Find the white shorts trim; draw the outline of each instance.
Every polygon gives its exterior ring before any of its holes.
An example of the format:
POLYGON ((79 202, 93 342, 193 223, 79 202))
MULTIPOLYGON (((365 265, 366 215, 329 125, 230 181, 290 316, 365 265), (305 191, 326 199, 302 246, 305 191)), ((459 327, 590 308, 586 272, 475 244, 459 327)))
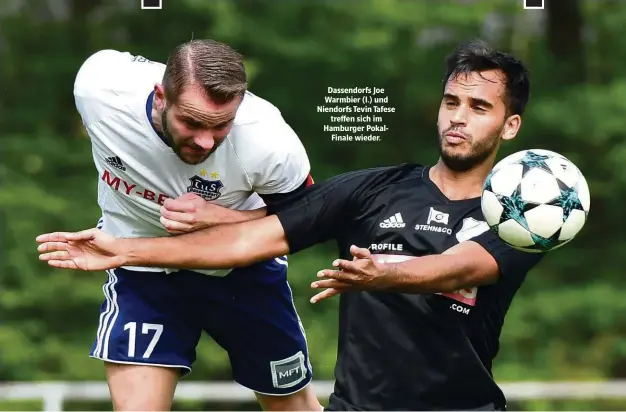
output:
POLYGON ((303 390, 309 386, 313 381, 312 377, 311 377, 306 384, 299 389, 292 392, 286 393, 270 393, 260 392, 253 389, 245 385, 239 384, 251 390, 257 394, 268 396, 280 397, 284 397, 293 395, 303 390))
POLYGON ((184 365, 171 365, 143 362, 118 361, 118 360, 107 359, 97 356, 93 355, 89 355, 90 358, 96 359, 111 363, 120 364, 140 366, 151 366, 167 368, 178 368, 183 369, 187 372, 185 375, 189 374, 193 370, 189 367, 184 365))

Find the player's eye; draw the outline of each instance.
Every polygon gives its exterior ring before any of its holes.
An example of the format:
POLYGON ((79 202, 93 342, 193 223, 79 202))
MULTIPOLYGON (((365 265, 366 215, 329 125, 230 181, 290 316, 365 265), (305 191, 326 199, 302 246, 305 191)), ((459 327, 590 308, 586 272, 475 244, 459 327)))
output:
POLYGON ((198 129, 202 128, 202 124, 199 122, 192 120, 185 120, 185 125, 190 129, 198 129))
POLYGON ((445 103, 446 107, 451 108, 453 108, 457 106, 457 103, 453 101, 446 101, 445 103))
POLYGON ((230 122, 226 122, 228 123, 224 123, 214 126, 213 129, 218 130, 223 130, 228 127, 228 126, 230 122))

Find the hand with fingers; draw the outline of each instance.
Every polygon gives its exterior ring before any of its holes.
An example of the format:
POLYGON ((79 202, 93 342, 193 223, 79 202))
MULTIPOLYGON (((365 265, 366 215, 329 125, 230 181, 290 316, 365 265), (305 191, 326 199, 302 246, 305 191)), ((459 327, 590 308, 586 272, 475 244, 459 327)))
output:
POLYGON ((166 199, 160 210, 161 215, 160 222, 170 234, 179 234, 186 233, 202 229, 209 226, 204 220, 206 213, 203 213, 208 204, 203 198, 193 193, 187 193, 175 199, 166 199))
POLYGON ((161 214, 160 222, 170 234, 180 234, 192 232, 217 225, 223 223, 231 221, 233 216, 239 212, 209 202, 194 193, 187 193, 175 199, 167 199, 164 203, 160 210, 161 214))
POLYGON ((318 272, 317 277, 322 279, 314 282, 310 285, 313 289, 324 288, 326 289, 311 298, 311 303, 315 303, 347 291, 358 290, 376 290, 381 289, 387 286, 387 276, 382 266, 374 260, 369 250, 365 248, 360 248, 353 245, 350 249, 353 259, 352 261, 340 259, 335 260, 332 265, 338 269, 325 269, 318 272))
POLYGON ((124 265, 120 245, 121 239, 113 237, 98 229, 89 229, 79 232, 58 232, 39 235, 35 240, 39 243, 38 250, 40 254, 39 259, 46 262, 53 267, 87 271, 96 271, 116 268, 124 265))

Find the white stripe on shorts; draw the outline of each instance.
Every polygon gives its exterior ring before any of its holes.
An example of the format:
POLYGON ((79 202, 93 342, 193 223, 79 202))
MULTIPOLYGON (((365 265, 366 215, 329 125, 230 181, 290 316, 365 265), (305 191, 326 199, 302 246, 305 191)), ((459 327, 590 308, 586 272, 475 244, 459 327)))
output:
POLYGON ((106 299, 106 307, 100 316, 99 326, 97 332, 97 344, 93 354, 96 357, 107 360, 110 335, 119 313, 119 306, 117 300, 117 291, 115 290, 115 286, 118 280, 114 270, 108 270, 109 280, 103 287, 103 291, 106 299))
POLYGON ((273 259, 278 263, 282 265, 288 266, 288 263, 287 256, 280 256, 282 257, 277 257, 273 259))
POLYGON ((113 283, 113 279, 109 273, 108 277, 108 281, 102 286, 102 290, 105 297, 105 301, 106 305, 105 309, 100 314, 99 318, 99 322, 96 337, 96 346, 93 351, 95 356, 98 356, 102 346, 102 335, 105 329, 104 320, 105 316, 110 312, 111 308, 111 301, 109 297, 109 289, 112 283, 113 283))

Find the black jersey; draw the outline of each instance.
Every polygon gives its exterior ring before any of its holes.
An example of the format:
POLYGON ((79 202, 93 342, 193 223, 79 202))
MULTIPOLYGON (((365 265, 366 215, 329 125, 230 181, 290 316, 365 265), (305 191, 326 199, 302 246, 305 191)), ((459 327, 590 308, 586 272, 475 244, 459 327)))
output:
POLYGON ((495 284, 448 293, 422 294, 359 291, 343 293, 340 298, 338 358, 335 370, 336 383, 327 410, 419 410, 480 408, 490 404, 499 409, 505 409, 504 395, 492 378, 492 362, 498 351, 500 334, 506 312, 529 270, 539 261, 541 255, 521 252, 507 246, 487 227, 480 209, 480 198, 450 201, 429 178, 429 167, 406 164, 398 166, 370 169, 342 174, 308 188, 303 196, 286 209, 276 212, 286 233, 291 254, 332 238, 338 242, 340 258, 352 260, 350 245, 369 248, 379 261, 396 261, 441 253, 462 241, 474 240, 493 255, 499 266, 500 276, 495 284))

